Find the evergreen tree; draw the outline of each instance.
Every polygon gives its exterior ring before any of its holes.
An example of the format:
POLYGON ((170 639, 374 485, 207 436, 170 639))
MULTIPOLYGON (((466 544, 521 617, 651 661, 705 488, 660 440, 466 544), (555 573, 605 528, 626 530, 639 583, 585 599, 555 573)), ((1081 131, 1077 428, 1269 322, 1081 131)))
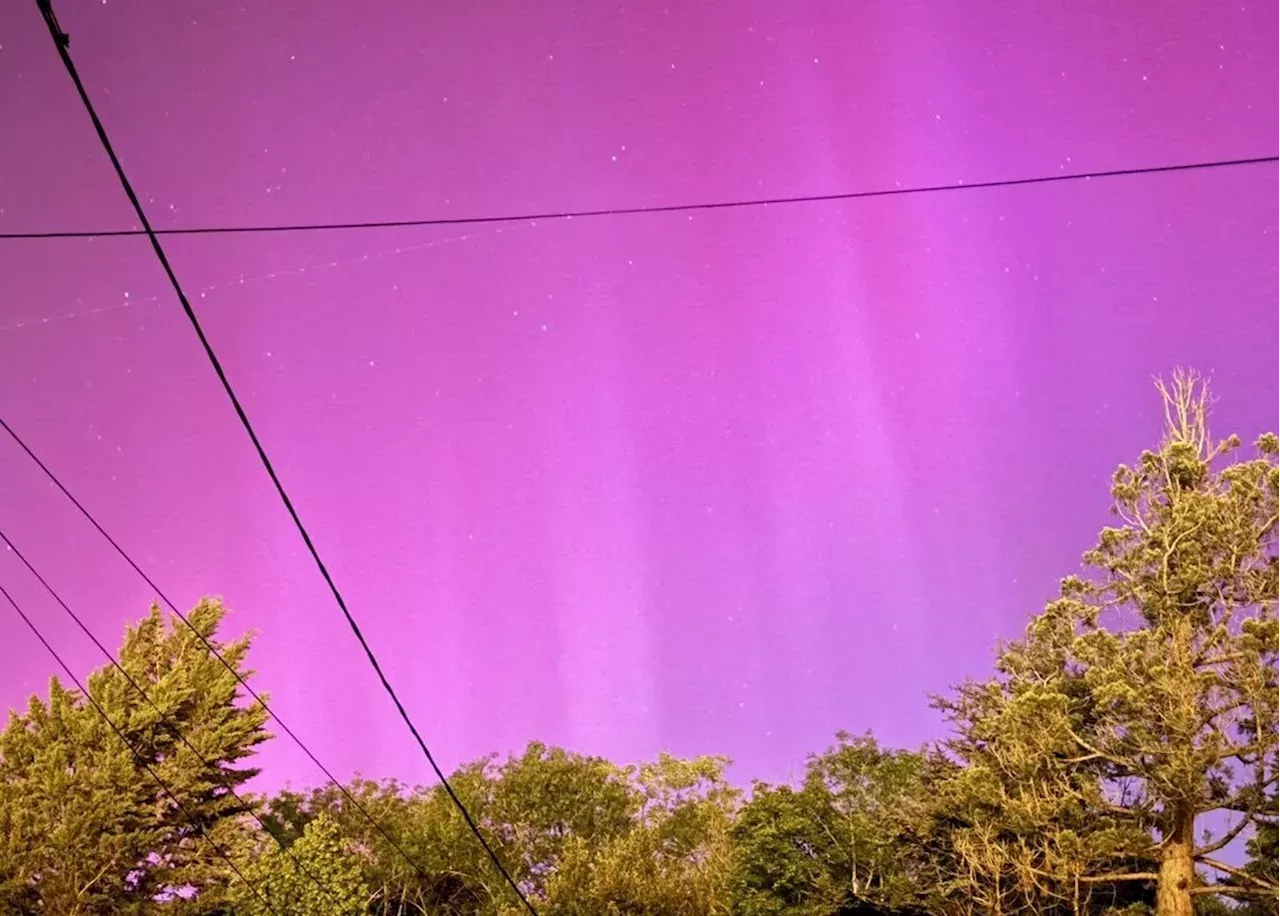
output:
POLYGON ((1111 493, 1119 525, 1104 529, 1096 547, 1085 555, 1087 574, 1064 579, 1061 596, 1030 624, 1025 638, 1001 651, 994 681, 966 686, 941 704, 958 732, 950 747, 963 765, 947 788, 967 865, 975 877, 973 894, 989 912, 1045 911, 1045 900, 1078 910, 1083 901, 1115 895, 1121 885, 1154 888, 1158 916, 1192 916, 1196 897, 1219 892, 1211 873, 1236 878, 1235 895, 1276 900, 1275 877, 1235 868, 1215 855, 1253 825, 1273 820, 1277 765, 1277 438, 1269 433, 1257 441, 1258 458, 1228 463, 1239 441, 1214 442, 1209 436, 1207 391, 1195 376, 1179 373, 1170 389, 1161 385, 1167 424, 1161 447, 1116 472, 1111 493), (1206 834, 1211 812, 1229 814, 1234 825, 1216 836, 1206 834))
MULTIPOLYGON (((182 894, 186 913, 215 913, 225 904, 226 866, 201 831, 234 848, 244 830, 238 804, 227 787, 238 787, 258 772, 243 763, 267 736, 262 708, 240 706, 237 680, 186 626, 153 610, 147 618, 128 629, 118 661, 164 714, 163 719, 115 667, 103 666, 87 678, 86 689, 128 741, 127 746, 84 697, 53 679, 47 702, 32 696, 24 714, 12 713, 0 738, 0 907, 16 913, 41 912, 82 916, 148 912, 159 895, 182 894), (201 759, 173 735, 175 726, 200 752, 201 759), (147 772, 149 766, 173 792, 172 798, 147 772)), ((248 638, 220 644, 216 633, 226 611, 217 601, 202 601, 188 616, 193 626, 243 677, 248 638)))
MULTIPOLYGON (((1248 846, 1249 860, 1244 868, 1249 874, 1273 886, 1280 884, 1280 842, 1275 814, 1275 800, 1273 795, 1271 806, 1272 816, 1259 821, 1255 835, 1250 840, 1248 846)), ((1241 916, 1275 916, 1280 910, 1280 900, 1274 892, 1266 896, 1254 895, 1246 898, 1246 903, 1241 916)), ((1244 884, 1235 876, 1231 876, 1231 884, 1244 884)))

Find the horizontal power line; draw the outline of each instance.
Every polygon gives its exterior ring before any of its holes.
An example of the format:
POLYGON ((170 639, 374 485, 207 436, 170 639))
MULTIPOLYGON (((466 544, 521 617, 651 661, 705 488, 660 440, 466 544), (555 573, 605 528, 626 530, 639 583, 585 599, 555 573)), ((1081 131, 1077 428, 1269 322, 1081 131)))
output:
MULTIPOLYGON (((158 236, 184 236, 288 233, 354 230, 376 230, 541 221, 754 208, 780 205, 833 202, 938 193, 1028 186, 1055 183, 1253 166, 1280 163, 1280 155, 1265 156, 1085 172, 1077 172, 967 183, 913 186, 824 194, 661 205, 466 217, 445 217, 390 220, 186 227, 151 230, 158 236)), ((148 236, 148 229, 136 229, 0 232, 0 240, 45 239, 74 239, 148 236)))

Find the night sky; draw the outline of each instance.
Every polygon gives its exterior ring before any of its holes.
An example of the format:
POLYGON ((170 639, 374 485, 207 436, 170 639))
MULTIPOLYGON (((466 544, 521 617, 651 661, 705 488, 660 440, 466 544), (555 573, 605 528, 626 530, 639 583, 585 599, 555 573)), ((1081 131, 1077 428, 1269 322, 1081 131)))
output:
MULTIPOLYGON (((168 239, 166 247, 230 376, 368 639, 443 766, 540 739, 624 761, 670 752, 729 754, 736 778, 782 778, 842 728, 910 746, 941 732, 924 694, 989 670, 995 640, 1017 635, 1105 524, 1110 472, 1158 440, 1160 415, 1151 377, 1187 364, 1213 376, 1219 430, 1250 438, 1277 424, 1277 167, 1266 166, 845 202, 486 226, 168 239)), ((1274 154, 1277 135, 1277 4, 1257 2, 653 2, 110 2, 57 2, 81 74, 157 226, 477 216, 936 185, 1274 154)), ((256 628, 255 684, 332 770, 428 782, 429 771, 368 666, 259 464, 144 238, 0 242, 0 411, 181 607, 214 593, 230 605, 229 633, 256 628)), ((0 231, 133 228, 133 216, 32 1, 0 4, 0 231)), ((155 597, 10 442, 0 440, 0 524, 110 647, 155 597)), ((43 689, 55 665, 11 611, 0 609, 0 707, 43 689)), ((0 578, 82 674, 104 659, 8 554, 0 578)), ((283 736, 263 749, 264 787, 323 779, 283 736)))

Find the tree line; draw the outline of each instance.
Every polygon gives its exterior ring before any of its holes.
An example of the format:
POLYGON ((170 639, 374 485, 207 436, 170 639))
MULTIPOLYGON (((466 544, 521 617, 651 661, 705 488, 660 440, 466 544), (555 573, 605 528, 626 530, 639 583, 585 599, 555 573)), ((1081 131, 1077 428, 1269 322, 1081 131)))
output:
MULTIPOLYGON (((1159 388, 1165 409, 1164 437, 1111 480, 1111 523, 1019 639, 998 647, 991 676, 961 684, 932 701, 946 725, 946 738, 918 750, 885 749, 870 735, 838 734, 830 747, 811 756, 795 784, 731 784, 723 757, 672 757, 627 766, 537 743, 506 759, 490 756, 460 767, 449 781, 528 899, 546 916, 957 916, 1277 914, 1277 436, 1263 434, 1246 457, 1237 438, 1210 438, 1207 388, 1195 375, 1180 373, 1159 388)), ((250 638, 222 639, 223 605, 205 599, 180 623, 157 610, 127 629, 117 662, 88 676, 85 695, 53 678, 46 697, 33 696, 0 733, 0 914, 163 916, 411 916, 509 916, 523 911, 443 790, 368 779, 261 797, 247 792, 255 749, 269 739, 267 712, 241 696, 250 638)))

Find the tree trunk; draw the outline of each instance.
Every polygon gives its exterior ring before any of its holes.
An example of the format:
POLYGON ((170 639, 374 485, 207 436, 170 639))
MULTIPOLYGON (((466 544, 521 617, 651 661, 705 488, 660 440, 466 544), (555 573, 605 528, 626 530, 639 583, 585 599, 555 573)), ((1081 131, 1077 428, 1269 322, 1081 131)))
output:
POLYGON ((1193 853, 1195 817, 1193 812, 1177 812, 1176 825, 1164 848, 1157 886, 1156 916, 1194 916, 1193 896, 1190 892, 1195 882, 1195 871, 1193 853))

